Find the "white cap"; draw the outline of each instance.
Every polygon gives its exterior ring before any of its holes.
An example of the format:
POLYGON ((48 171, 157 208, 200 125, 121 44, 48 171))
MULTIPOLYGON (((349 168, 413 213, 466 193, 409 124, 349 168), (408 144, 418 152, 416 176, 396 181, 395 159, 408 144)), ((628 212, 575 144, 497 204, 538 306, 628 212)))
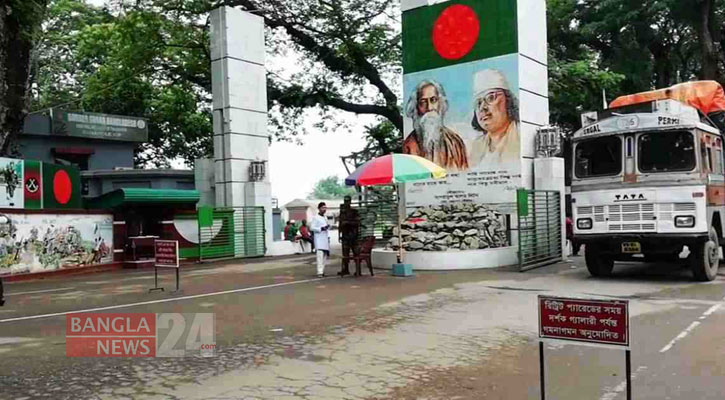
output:
POLYGON ((483 93, 492 89, 499 89, 510 90, 508 83, 504 75, 500 71, 492 69, 487 69, 482 71, 478 71, 474 76, 473 89, 474 99, 483 93))

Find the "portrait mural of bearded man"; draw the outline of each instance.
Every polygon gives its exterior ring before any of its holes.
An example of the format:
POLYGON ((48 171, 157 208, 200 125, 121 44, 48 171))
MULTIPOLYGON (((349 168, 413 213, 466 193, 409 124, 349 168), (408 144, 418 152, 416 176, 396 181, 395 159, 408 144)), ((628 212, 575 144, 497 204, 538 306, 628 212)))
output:
POLYGON ((426 158, 449 170, 456 171, 465 170, 469 168, 466 146, 460 135, 453 130, 445 126, 444 119, 449 106, 445 91, 442 85, 434 80, 429 79, 420 81, 410 96, 406 106, 406 116, 413 120, 413 130, 406 138, 403 145, 403 153, 412 154, 426 158))

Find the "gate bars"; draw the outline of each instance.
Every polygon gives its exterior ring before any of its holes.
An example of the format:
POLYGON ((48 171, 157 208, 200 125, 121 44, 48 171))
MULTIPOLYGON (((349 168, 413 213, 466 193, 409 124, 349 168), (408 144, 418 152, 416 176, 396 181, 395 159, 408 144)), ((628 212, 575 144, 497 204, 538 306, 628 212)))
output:
POLYGON ((518 255, 520 272, 554 263, 562 260, 562 249, 561 242, 562 238, 561 227, 560 193, 556 191, 519 189, 517 193, 518 239, 518 255))

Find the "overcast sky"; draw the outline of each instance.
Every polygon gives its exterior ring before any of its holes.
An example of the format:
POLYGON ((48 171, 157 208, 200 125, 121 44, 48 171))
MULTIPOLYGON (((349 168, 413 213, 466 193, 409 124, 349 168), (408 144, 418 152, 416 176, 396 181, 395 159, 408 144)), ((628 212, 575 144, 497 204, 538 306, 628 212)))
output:
MULTIPOLYGON (((315 182, 321 179, 332 175, 336 175, 343 179, 346 175, 346 171, 339 157, 362 149, 364 145, 362 134, 364 125, 368 124, 374 121, 371 117, 358 117, 350 113, 347 118, 353 126, 352 132, 320 133, 310 129, 311 133, 303 138, 304 144, 300 146, 293 143, 273 142, 270 148, 270 156, 268 172, 272 183, 272 196, 278 198, 280 206, 296 198, 304 198, 311 192, 315 182)), ((100 6, 104 4, 106 0, 88 0, 89 3, 100 6)))

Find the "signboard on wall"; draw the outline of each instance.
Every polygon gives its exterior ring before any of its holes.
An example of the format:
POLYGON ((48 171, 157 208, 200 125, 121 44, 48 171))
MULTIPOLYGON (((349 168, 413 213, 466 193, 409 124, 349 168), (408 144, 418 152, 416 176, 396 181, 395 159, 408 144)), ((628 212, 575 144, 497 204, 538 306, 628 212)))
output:
POLYGON ((416 182, 405 185, 406 208, 464 202, 485 203, 514 203, 517 190, 521 185, 521 152, 519 104, 519 60, 517 40, 517 0, 459 0, 414 8, 403 12, 403 55, 405 107, 403 152, 424 157, 448 170, 447 179, 416 182))
POLYGON ((145 118, 93 113, 71 112, 55 110, 51 110, 52 130, 52 134, 84 138, 140 142, 146 142, 148 139, 148 122, 145 118))

